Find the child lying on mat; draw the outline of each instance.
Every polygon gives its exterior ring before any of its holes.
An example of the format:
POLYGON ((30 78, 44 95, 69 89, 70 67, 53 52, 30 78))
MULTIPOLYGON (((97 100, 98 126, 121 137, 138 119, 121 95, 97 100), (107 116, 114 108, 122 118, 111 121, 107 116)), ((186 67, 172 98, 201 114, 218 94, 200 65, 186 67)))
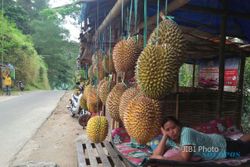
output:
POLYGON ((158 159, 164 159, 182 161, 212 160, 222 159, 227 158, 235 158, 246 155, 246 154, 250 153, 250 134, 243 135, 239 140, 233 140, 226 138, 221 135, 215 134, 206 134, 187 127, 182 127, 179 121, 173 117, 167 117, 164 121, 162 125, 161 129, 163 136, 159 144, 156 149, 155 149, 151 158, 158 159), (166 150, 171 149, 170 152, 166 150))

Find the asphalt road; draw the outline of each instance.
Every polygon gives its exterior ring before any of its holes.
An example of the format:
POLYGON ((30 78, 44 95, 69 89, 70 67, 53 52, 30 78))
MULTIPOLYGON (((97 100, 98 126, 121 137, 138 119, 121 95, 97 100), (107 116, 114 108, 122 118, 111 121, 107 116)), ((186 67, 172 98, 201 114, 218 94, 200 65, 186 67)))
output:
POLYGON ((64 91, 37 91, 39 92, 26 93, 20 96, 4 101, 0 101, 0 167, 8 167, 10 161, 14 156, 24 145, 35 133, 42 124, 50 115, 57 105, 57 104, 64 93, 64 91))

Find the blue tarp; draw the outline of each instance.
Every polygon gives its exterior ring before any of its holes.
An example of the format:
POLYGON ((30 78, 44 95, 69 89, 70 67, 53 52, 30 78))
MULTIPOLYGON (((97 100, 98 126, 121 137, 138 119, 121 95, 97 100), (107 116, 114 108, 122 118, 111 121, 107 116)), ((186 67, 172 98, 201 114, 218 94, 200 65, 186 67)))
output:
MULTIPOLYGON (((180 8, 170 14, 178 24, 190 27, 196 28, 203 31, 218 35, 220 32, 221 16, 210 13, 201 12, 197 12, 189 10, 184 10, 180 8)), ((234 17, 228 16, 226 34, 228 36, 237 37, 241 38, 250 42, 250 19, 247 19, 238 17, 234 17)), ((243 13, 246 15, 250 16, 250 0, 227 0, 228 8, 228 13, 238 12, 243 13)), ((222 11, 222 6, 221 1, 217 0, 190 0, 188 4, 194 6, 211 8, 216 9, 221 9, 222 11)), ((155 4, 149 4, 148 9, 148 16, 156 15, 156 1, 155 4)), ((170 0, 168 4, 171 2, 170 0)))
MULTIPOLYGON (((178 24, 199 29, 199 30, 211 33, 219 36, 220 32, 221 16, 209 13, 196 12, 188 10, 184 10, 180 8, 170 14, 178 24)), ((250 42, 250 19, 246 19, 237 17, 232 17, 230 16, 228 17, 226 34, 227 36, 238 37, 242 39, 247 40, 247 42, 250 42)), ((237 12, 244 13, 247 15, 250 15, 250 0, 225 0, 227 1, 229 13, 237 12)), ((222 9, 222 5, 220 0, 190 0, 187 4, 202 7, 207 7, 215 9, 222 9)), ((149 17, 156 14, 157 5, 157 1, 153 4, 148 2, 148 15, 149 17)), ((85 3, 87 4, 82 5, 81 15, 79 21, 82 22, 87 13, 86 14, 87 7, 89 3, 85 3)), ((173 1, 168 0, 168 4, 173 1)), ((162 5, 161 8, 162 9, 166 6, 162 5)), ((99 1, 101 2, 105 0, 101 0, 99 1)))

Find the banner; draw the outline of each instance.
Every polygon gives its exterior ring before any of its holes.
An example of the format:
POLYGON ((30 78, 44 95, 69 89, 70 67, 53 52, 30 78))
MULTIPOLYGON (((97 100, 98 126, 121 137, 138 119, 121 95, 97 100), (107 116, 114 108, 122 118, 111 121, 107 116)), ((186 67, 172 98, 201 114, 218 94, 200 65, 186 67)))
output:
MULTIPOLYGON (((212 60, 203 60, 199 62, 199 70, 198 83, 199 87, 200 87, 218 90, 219 80, 219 61, 218 59, 214 59, 212 60)), ((224 81, 224 91, 228 91, 233 92, 237 91, 238 82, 239 76, 239 69, 240 59, 238 58, 229 58, 225 60, 225 64, 224 81)))

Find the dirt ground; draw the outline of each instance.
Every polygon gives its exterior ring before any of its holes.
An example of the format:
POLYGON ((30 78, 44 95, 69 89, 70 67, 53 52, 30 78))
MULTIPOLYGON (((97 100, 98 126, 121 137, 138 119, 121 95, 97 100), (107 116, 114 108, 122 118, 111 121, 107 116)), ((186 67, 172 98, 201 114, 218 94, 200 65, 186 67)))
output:
POLYGON ((66 92, 58 104, 58 105, 53 113, 49 118, 40 128, 37 132, 25 145, 22 149, 15 157, 12 162, 12 166, 18 165, 30 161, 38 162, 43 161, 50 162, 54 162, 61 167, 77 167, 76 141, 80 139, 86 138, 85 131, 78 123, 77 118, 72 118, 68 112, 66 108, 68 101, 71 96, 72 92, 66 92))

